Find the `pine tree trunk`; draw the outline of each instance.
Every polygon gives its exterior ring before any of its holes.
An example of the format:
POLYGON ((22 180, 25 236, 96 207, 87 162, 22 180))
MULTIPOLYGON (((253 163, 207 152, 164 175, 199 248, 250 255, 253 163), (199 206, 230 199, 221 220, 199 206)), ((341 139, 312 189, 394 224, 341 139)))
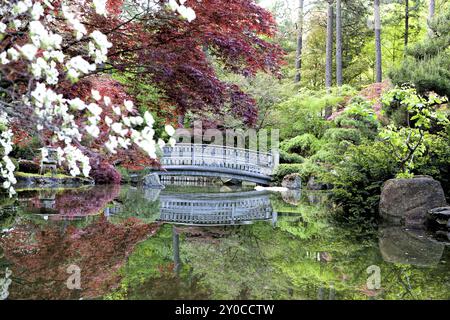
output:
POLYGON ((410 15, 409 0, 405 0, 405 25, 404 42, 405 48, 407 47, 409 40, 409 19, 410 15))
POLYGON ((376 62, 376 82, 382 82, 382 60, 381 39, 381 27, 380 6, 380 0, 374 0, 374 6, 375 28, 375 40, 376 62))
POLYGON ((343 83, 342 57, 342 13, 341 0, 336 0, 336 77, 337 87, 341 87, 343 83))
POLYGON ((180 128, 184 128, 185 115, 184 111, 180 113, 179 112, 178 119, 178 127, 180 128))
POLYGON ((299 6, 298 27, 297 46, 296 57, 296 61, 295 66, 296 70, 295 81, 297 83, 301 81, 301 71, 302 61, 303 39, 303 35, 304 13, 304 0, 299 0, 299 6))
POLYGON ((429 36, 432 36, 432 32, 433 33, 430 27, 430 24, 433 18, 434 18, 435 12, 435 0, 430 0, 429 3, 429 7, 428 24, 428 32, 429 36))
POLYGON ((333 8, 332 4, 333 2, 334 1, 330 0, 328 2, 327 25, 327 30, 326 53, 326 65, 325 86, 327 89, 331 88, 332 84, 332 62, 333 52, 333 8))

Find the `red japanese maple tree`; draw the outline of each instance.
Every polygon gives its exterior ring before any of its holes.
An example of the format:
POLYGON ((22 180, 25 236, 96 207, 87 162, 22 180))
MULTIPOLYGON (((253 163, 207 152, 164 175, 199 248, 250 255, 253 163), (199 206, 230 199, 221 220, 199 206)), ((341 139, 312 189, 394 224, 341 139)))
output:
POLYGON ((283 52, 279 46, 268 41, 276 32, 276 24, 271 14, 251 0, 211 0, 197 1, 189 0, 185 3, 196 11, 196 19, 190 22, 181 19, 165 9, 166 0, 158 1, 159 6, 148 8, 119 10, 122 1, 110 1, 111 14, 107 19, 97 15, 92 17, 92 25, 106 33, 114 45, 109 54, 111 68, 127 72, 133 79, 155 85, 164 92, 169 102, 175 105, 180 116, 187 111, 198 112, 207 111, 219 115, 230 113, 239 118, 249 125, 254 125, 257 115, 256 101, 237 86, 220 80, 215 70, 216 64, 229 71, 250 77, 259 71, 278 73, 283 56, 283 52))

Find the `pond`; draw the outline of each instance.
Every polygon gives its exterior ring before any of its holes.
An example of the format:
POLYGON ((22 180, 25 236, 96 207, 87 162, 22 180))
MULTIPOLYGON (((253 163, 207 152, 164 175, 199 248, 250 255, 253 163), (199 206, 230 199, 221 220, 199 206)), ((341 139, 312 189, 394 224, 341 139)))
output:
POLYGON ((0 296, 9 299, 322 299, 450 299, 449 243, 432 237, 425 232, 391 225, 360 223, 342 223, 335 220, 325 194, 318 193, 277 194, 249 189, 207 186, 168 186, 163 190, 144 189, 131 186, 99 186, 77 189, 20 190, 17 198, 2 200, 0 210, 0 280, 0 296))

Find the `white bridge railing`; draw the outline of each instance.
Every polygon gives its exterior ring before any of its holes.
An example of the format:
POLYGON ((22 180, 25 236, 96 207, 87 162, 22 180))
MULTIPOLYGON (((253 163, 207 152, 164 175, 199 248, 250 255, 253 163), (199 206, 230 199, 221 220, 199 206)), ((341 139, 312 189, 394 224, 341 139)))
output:
POLYGON ((278 155, 271 152, 264 153, 245 149, 216 145, 194 144, 178 144, 173 147, 167 146, 163 147, 163 156, 161 160, 162 167, 173 166, 188 166, 211 167, 224 168, 260 174, 269 176, 273 174, 274 169, 278 163, 278 155))
POLYGON ((268 193, 251 191, 249 192, 236 193, 202 194, 171 194, 169 193, 160 195, 160 216, 159 221, 183 224, 210 225, 218 225, 233 224, 250 223, 254 221, 273 220, 276 222, 277 215, 273 210, 268 193))

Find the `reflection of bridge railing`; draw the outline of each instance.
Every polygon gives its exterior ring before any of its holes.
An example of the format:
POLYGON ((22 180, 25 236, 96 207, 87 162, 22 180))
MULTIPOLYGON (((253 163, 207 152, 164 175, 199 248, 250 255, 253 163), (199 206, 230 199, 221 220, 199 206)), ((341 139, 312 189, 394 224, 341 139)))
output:
POLYGON ((276 220, 276 213, 273 212, 268 193, 263 192, 249 191, 251 192, 229 193, 199 194, 166 194, 162 193, 160 196, 160 221, 180 224, 199 225, 222 225, 245 224, 255 221, 276 220))
POLYGON ((245 149, 214 145, 190 144, 178 144, 173 147, 167 146, 163 148, 163 156, 161 160, 161 164, 167 173, 161 172, 162 175, 172 175, 177 172, 181 175, 214 176, 223 176, 236 179, 253 181, 257 183, 267 183, 270 179, 275 167, 278 163, 278 157, 270 152, 268 153, 254 151, 245 149))

